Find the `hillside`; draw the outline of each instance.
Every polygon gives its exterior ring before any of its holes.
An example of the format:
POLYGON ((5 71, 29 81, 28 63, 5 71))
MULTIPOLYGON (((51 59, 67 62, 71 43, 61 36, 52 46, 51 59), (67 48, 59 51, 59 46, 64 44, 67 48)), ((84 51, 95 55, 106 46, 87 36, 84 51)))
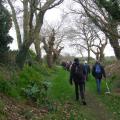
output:
MULTIPOLYGON (((103 80, 102 87, 102 95, 98 96, 96 92, 96 86, 94 78, 90 75, 89 77, 89 81, 87 81, 86 86, 86 98, 87 106, 83 106, 80 101, 75 101, 74 86, 71 86, 68 81, 69 77, 69 72, 61 68, 62 67, 57 67, 52 70, 49 70, 45 65, 44 67, 40 65, 36 64, 35 65, 31 67, 27 66, 22 70, 24 71, 18 71, 16 72, 5 67, 6 66, 1 66, 0 69, 1 69, 0 74, 0 87, 1 85, 0 92, 0 120, 86 120, 119 120, 120 114, 119 112, 120 110, 119 102, 120 98, 118 94, 115 94, 115 91, 112 91, 110 95, 103 94, 105 93, 105 92, 106 86, 105 88, 105 83, 103 80), (47 96, 43 96, 46 94, 43 94, 39 93, 36 84, 33 84, 33 81, 39 85, 39 82, 35 80, 42 80, 47 82, 48 84, 47 96), (21 91, 23 87, 26 88, 28 97, 22 94, 26 91, 21 91), (7 72, 8 76, 5 76, 7 72), (37 101, 34 100, 37 99, 37 101), (32 80, 32 85, 31 83, 32 80)), ((118 62, 111 65, 107 66, 106 71, 109 70, 107 73, 114 71, 112 75, 107 74, 107 78, 110 78, 109 82, 111 89, 116 89, 116 82, 119 77, 118 78, 119 68, 119 64, 118 62), (114 72, 115 70, 118 72, 114 72)))

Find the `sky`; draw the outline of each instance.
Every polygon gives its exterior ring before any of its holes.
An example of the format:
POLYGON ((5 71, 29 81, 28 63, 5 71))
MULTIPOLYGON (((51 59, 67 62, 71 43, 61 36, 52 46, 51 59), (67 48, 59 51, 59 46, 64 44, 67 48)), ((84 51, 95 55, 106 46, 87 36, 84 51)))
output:
MULTIPOLYGON (((66 0, 64 1, 66 2, 62 3, 63 4, 59 7, 57 7, 49 10, 45 13, 44 20, 48 22, 50 24, 57 23, 57 21, 60 21, 63 10, 63 9, 67 9, 65 8, 70 5, 70 1, 72 0, 69 0, 69 2, 66 0)), ((64 48, 61 53, 64 55, 68 54, 71 55, 79 57, 81 55, 79 54, 78 54, 76 50, 70 47, 69 46, 67 42, 64 44, 64 48)), ((13 26, 9 32, 10 34, 14 39, 12 44, 10 44, 10 48, 13 50, 15 50, 19 47, 17 47, 16 35, 14 27, 13 26)), ((114 54, 114 52, 111 46, 108 44, 107 47, 106 47, 104 52, 106 56, 113 56, 114 54)), ((33 44, 31 48, 34 50, 34 47, 33 44)), ((87 55, 86 51, 85 53, 84 53, 86 57, 87 55)), ((93 53, 92 56, 93 57, 95 57, 93 53)))

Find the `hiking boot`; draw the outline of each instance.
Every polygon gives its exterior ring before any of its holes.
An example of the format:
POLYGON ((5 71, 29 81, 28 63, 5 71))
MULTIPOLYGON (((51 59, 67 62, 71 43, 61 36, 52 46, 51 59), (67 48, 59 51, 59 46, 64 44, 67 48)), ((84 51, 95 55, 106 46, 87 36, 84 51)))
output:
POLYGON ((83 105, 87 105, 85 101, 82 101, 83 105))

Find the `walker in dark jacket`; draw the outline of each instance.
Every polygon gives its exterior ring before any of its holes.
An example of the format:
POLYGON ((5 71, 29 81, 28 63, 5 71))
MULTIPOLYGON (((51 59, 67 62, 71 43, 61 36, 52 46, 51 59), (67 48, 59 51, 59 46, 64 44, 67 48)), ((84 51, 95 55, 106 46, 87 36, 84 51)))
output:
POLYGON ((106 78, 106 76, 105 71, 103 67, 99 62, 100 61, 96 61, 96 62, 92 69, 92 75, 95 77, 97 86, 97 91, 99 95, 101 92, 101 83, 102 77, 106 78), (100 72, 98 74, 96 71, 97 64, 100 68, 100 72))
POLYGON ((75 57, 74 62, 72 65, 70 73, 70 83, 71 85, 74 81, 75 88, 76 98, 76 100, 79 100, 79 94, 80 94, 82 101, 83 105, 86 105, 84 91, 85 93, 84 89, 85 85, 84 75, 83 75, 84 76, 79 77, 75 74, 76 66, 81 66, 81 72, 83 72, 83 73, 84 74, 84 71, 85 72, 82 64, 80 64, 78 59, 76 58, 75 57))

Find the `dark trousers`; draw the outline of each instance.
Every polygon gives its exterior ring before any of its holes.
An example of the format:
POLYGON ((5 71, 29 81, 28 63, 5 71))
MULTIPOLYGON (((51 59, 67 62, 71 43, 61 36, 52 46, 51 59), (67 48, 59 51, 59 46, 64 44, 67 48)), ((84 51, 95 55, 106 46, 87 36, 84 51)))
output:
POLYGON ((73 82, 75 83, 75 90, 76 96, 76 100, 79 100, 79 95, 83 101, 84 99, 85 101, 84 91, 85 93, 85 83, 79 84, 77 82, 73 82))

